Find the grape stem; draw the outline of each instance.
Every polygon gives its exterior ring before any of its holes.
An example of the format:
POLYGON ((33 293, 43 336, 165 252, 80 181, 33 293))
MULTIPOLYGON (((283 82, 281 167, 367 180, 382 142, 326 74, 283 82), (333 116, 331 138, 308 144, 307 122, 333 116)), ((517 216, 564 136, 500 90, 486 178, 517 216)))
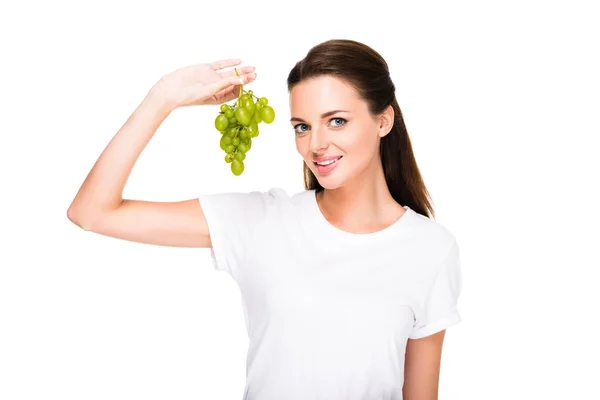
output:
MULTIPOLYGON (((244 84, 240 83, 240 86, 238 98, 242 96, 243 90, 243 85, 244 84)), ((234 68, 236 75, 236 76, 240 77, 239 76, 237 69, 238 68, 234 68)))

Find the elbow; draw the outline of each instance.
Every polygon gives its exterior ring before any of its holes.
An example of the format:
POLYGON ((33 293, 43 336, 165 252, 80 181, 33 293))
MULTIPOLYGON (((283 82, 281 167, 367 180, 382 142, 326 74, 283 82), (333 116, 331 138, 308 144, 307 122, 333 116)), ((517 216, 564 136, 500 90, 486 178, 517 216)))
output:
POLYGON ((87 219, 83 217, 81 212, 76 209, 76 208, 72 206, 67 209, 67 219, 77 226, 86 231, 91 231, 91 226, 89 222, 89 218, 87 219))
POLYGON ((85 231, 93 231, 95 232, 103 226, 103 220, 109 213, 119 208, 120 207, 99 207, 95 205, 83 204, 74 201, 67 210, 67 219, 85 231))

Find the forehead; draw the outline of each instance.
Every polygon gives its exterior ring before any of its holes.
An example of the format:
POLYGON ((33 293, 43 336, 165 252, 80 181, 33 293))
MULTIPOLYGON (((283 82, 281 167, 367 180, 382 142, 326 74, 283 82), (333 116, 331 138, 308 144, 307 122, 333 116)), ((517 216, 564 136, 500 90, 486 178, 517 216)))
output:
POLYGON ((293 115, 300 117, 302 115, 308 117, 335 109, 354 110, 362 106, 362 102, 359 98, 357 93, 352 86, 342 79, 330 76, 323 76, 315 78, 309 78, 294 86, 290 92, 290 108, 293 115))

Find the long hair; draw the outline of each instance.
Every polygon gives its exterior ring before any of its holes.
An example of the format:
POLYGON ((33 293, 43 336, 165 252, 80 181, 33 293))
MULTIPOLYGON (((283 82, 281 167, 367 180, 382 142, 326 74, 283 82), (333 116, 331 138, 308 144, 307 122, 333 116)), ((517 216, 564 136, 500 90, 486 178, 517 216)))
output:
MULTIPOLYGON (((395 86, 391 79, 387 63, 379 53, 365 44, 351 40, 334 39, 321 43, 310 49, 305 58, 296 63, 288 75, 287 84, 289 92, 297 84, 307 79, 322 76, 335 76, 348 82, 368 105, 369 111, 374 115, 380 114, 392 105, 394 113, 394 123, 390 132, 380 140, 380 156, 387 185, 392 196, 400 205, 407 205, 416 212, 431 218, 435 215, 429 193, 425 186, 414 156, 410 140, 395 93, 395 86)), ((323 191, 322 187, 308 166, 303 161, 305 190, 323 191)))

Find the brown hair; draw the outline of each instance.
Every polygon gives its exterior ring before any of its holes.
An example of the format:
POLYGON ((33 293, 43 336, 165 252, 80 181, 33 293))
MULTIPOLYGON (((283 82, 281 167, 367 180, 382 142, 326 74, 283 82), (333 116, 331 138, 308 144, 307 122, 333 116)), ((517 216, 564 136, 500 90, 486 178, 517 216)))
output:
MULTIPOLYGON (((380 140, 380 156, 387 185, 392 196, 399 204, 408 206, 420 214, 433 218, 435 214, 432 205, 430 196, 425 186, 414 156, 410 140, 399 105, 395 96, 395 86, 391 79, 387 63, 380 54, 367 45, 351 40, 336 39, 324 42, 311 48, 305 57, 295 65, 288 75, 287 83, 289 92, 297 84, 307 79, 326 75, 335 76, 344 80, 354 87, 361 98, 367 102, 370 112, 374 115, 380 114, 391 104, 394 112, 394 123, 390 132, 380 140)), ((307 165, 303 161, 305 190, 323 191, 323 188, 307 165)))

